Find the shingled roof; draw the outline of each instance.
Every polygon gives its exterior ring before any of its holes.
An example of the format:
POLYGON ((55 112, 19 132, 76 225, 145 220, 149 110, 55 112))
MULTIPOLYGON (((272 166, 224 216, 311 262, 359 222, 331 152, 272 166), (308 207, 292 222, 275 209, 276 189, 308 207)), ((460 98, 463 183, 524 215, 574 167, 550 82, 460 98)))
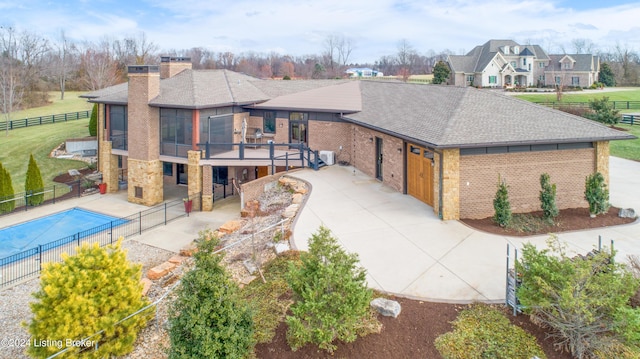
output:
MULTIPOLYGON (((590 120, 491 91, 465 87, 412 84, 396 82, 341 80, 309 80, 287 81, 263 80, 226 70, 185 70, 173 77, 160 81, 160 94, 150 102, 150 106, 199 109, 235 105, 253 108, 298 111, 328 112, 342 114, 345 120, 411 141, 436 148, 481 147, 520 144, 546 144, 631 139, 636 137, 612 129, 590 120)), ((127 83, 83 95, 93 102, 112 104, 127 104, 127 83)))
POLYGON ((412 84, 402 84, 362 81, 360 85, 362 97, 362 111, 343 116, 346 120, 436 148, 476 147, 522 144, 545 144, 630 139, 635 137, 607 127, 593 121, 491 91, 465 87, 440 86, 412 84))
POLYGON ((534 56, 538 59, 549 59, 546 54, 538 45, 520 45, 512 40, 488 40, 485 44, 475 47, 465 55, 450 55, 448 59, 453 72, 458 72, 471 73, 482 72, 495 57, 498 53, 503 54, 503 50, 504 46, 514 47, 518 46, 522 49, 519 54, 509 54, 509 56, 519 55, 520 56, 534 56))

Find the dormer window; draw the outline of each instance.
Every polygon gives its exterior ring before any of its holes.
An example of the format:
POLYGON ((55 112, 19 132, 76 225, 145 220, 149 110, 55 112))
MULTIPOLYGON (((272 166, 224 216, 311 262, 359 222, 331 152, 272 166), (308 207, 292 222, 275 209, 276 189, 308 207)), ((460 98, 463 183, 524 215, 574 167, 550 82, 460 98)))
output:
POLYGON ((514 54, 519 54, 519 46, 514 46, 513 49, 514 54))
POLYGON ((509 55, 509 46, 504 46, 503 51, 505 55, 509 55))

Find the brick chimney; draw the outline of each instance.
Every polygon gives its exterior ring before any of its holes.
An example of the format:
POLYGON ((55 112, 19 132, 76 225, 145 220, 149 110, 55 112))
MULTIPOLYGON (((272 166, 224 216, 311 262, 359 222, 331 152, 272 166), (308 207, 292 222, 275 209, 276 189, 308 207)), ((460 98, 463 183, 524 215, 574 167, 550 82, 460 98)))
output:
POLYGON ((128 67, 128 181, 128 198, 130 202, 142 204, 150 206, 162 202, 163 198, 162 175, 162 165, 159 159, 160 132, 159 123, 159 108, 149 106, 149 102, 160 94, 160 79, 158 66, 153 65, 133 65, 128 67))
POLYGON ((160 73, 160 78, 164 79, 172 77, 186 69, 192 69, 191 57, 179 57, 161 56, 160 73))

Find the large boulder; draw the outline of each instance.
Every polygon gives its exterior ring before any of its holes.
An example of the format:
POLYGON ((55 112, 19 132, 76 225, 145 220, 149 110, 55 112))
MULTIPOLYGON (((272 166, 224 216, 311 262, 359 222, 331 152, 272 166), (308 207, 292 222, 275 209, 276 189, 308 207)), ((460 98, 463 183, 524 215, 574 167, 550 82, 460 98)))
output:
POLYGON ((618 216, 622 218, 636 218, 637 216, 633 208, 626 208, 628 209, 621 208, 619 211, 619 212, 618 216))
POLYGON ((370 306, 376 310, 379 313, 384 316, 390 316, 396 318, 400 314, 401 310, 401 306, 399 302, 383 298, 375 298, 370 302, 370 306))

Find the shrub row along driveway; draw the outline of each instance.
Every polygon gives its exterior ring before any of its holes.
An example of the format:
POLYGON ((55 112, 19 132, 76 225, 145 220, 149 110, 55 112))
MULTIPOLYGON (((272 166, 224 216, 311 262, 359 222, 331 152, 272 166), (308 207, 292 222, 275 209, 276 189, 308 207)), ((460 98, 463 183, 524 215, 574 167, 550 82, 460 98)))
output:
MULTIPOLYGON (((305 170, 297 172, 292 175, 311 183, 311 192, 295 224, 293 243, 298 249, 307 250, 307 238, 322 224, 328 227, 348 251, 358 254, 362 266, 367 269, 369 286, 376 289, 409 297, 442 302, 468 302, 472 301, 503 302, 505 295, 506 243, 519 248, 528 241, 543 247, 548 236, 518 237, 498 236, 477 231, 457 221, 441 221, 435 216, 431 207, 408 195, 403 195, 350 167, 332 166, 317 171, 305 170)), ((608 244, 613 238, 619 259, 625 259, 628 254, 640 254, 640 221, 630 225, 559 234, 560 239, 568 243, 570 250, 584 254, 598 244, 598 235, 602 235, 603 243, 608 244)), ((640 209, 640 163, 612 157, 610 162, 611 170, 611 202, 616 206, 640 209)))

